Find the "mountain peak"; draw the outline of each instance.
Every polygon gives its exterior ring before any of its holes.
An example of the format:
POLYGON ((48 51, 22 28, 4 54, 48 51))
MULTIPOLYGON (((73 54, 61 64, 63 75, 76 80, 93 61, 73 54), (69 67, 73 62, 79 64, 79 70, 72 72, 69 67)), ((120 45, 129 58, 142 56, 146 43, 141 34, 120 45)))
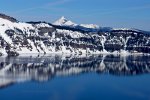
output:
POLYGON ((67 26, 75 26, 78 25, 73 22, 69 20, 63 16, 52 24, 54 24, 54 25, 67 26))
POLYGON ((86 28, 95 29, 99 29, 100 27, 98 25, 94 24, 77 24, 73 22, 70 20, 69 20, 63 16, 52 24, 62 26, 68 26, 73 27, 80 26, 86 28))
POLYGON ((63 16, 59 19, 64 20, 68 20, 63 16))

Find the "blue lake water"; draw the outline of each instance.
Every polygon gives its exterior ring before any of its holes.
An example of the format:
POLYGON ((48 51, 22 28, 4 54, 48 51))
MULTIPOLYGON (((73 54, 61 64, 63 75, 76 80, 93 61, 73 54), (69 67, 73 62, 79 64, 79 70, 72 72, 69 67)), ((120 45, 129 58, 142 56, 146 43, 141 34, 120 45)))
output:
POLYGON ((150 56, 131 56, 103 55, 97 55, 75 56, 67 55, 63 56, 57 55, 50 55, 46 56, 33 56, 27 57, 29 56, 15 57, 1 57, 0 60, 0 100, 114 100, 150 100, 150 56))

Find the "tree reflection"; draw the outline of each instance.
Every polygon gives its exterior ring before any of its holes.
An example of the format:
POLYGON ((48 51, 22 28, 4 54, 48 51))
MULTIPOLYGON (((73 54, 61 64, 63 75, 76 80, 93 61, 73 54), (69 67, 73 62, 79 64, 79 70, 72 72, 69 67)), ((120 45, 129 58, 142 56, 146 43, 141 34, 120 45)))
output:
POLYGON ((100 74, 106 74, 120 76, 130 76, 143 74, 148 73, 150 72, 150 56, 135 56, 131 55, 129 56, 109 55, 91 55, 81 56, 83 55, 77 56, 78 55, 74 56, 69 55, 65 56, 56 55, 53 55, 49 56, 45 56, 39 57, 41 56, 35 57, 11 57, 13 58, 5 57, 1 57, 0 60, 0 88, 5 87, 13 84, 18 82, 33 81, 47 81, 55 77, 56 76, 65 76, 94 72, 100 74))

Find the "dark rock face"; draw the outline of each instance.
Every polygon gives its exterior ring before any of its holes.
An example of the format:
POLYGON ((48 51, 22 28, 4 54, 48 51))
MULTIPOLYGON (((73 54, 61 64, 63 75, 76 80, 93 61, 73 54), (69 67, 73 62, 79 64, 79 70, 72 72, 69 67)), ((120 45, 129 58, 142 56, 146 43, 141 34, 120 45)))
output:
MULTIPOLYGON (((81 48, 85 49, 88 48, 92 50, 94 50, 103 51, 104 49, 109 52, 113 52, 116 51, 120 52, 122 50, 128 51, 133 53, 133 52, 150 53, 150 36, 149 32, 148 34, 141 31, 131 30, 113 30, 105 32, 101 31, 95 32, 86 32, 83 30, 78 30, 78 32, 83 33, 81 34, 86 35, 85 37, 75 38, 71 38, 71 36, 66 36, 65 34, 59 33, 56 32, 56 37, 64 39, 64 44, 68 46, 72 46, 74 48, 81 48), (71 41, 71 42, 69 41, 70 39, 71 41), (74 42, 77 41, 77 43, 74 42)), ((70 29, 64 28, 68 30, 74 31, 74 28, 73 30, 69 28, 70 29)))
POLYGON ((6 19, 12 22, 18 22, 15 18, 8 16, 4 14, 1 14, 0 12, 0 18, 6 19))
POLYGON ((108 37, 106 42, 105 45, 105 49, 108 51, 113 51, 118 50, 116 51, 123 49, 121 50, 126 50, 130 52, 134 52, 134 51, 138 52, 149 53, 150 51, 150 34, 143 33, 138 31, 130 30, 113 30, 109 33, 107 34, 110 34, 106 36, 108 37))

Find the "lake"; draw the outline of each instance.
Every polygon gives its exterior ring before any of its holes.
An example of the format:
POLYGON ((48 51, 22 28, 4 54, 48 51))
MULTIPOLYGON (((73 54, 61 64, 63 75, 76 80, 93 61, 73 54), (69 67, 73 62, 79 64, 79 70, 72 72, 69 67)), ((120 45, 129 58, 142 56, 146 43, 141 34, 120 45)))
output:
POLYGON ((150 100, 150 56, 138 55, 123 56, 115 55, 47 55, 43 56, 30 56, 8 57, 0 57, 0 100, 150 100))

